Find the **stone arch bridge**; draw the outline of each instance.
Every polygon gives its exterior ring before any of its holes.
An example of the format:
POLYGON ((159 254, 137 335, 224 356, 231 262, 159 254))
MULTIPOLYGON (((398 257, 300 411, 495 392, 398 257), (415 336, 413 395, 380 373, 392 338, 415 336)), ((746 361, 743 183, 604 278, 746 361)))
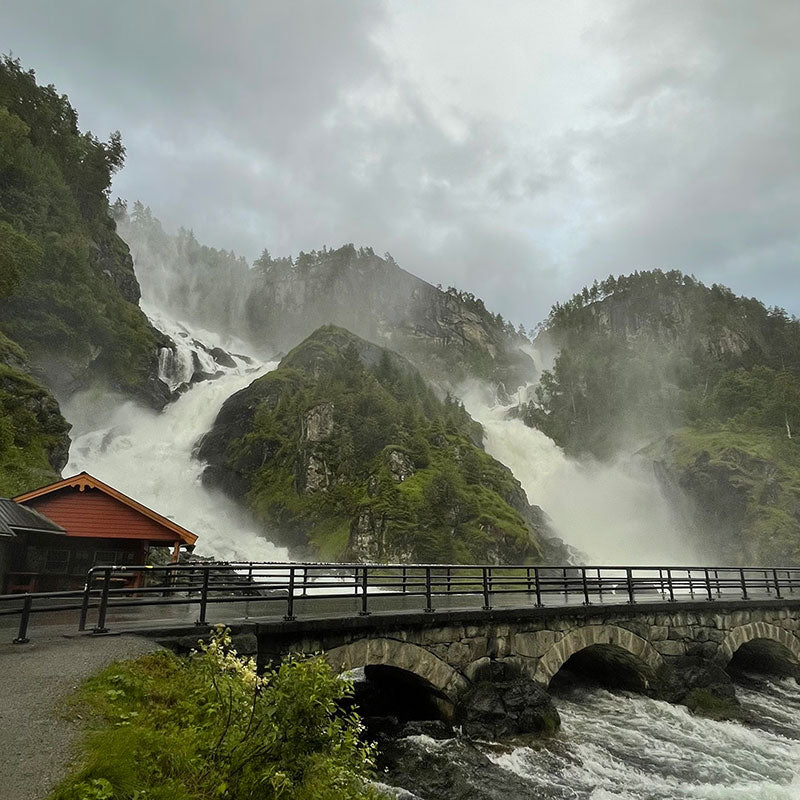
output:
POLYGON ((675 603, 552 608, 507 609, 392 614, 336 619, 251 623, 245 633, 256 647, 260 665, 294 652, 308 653, 323 652, 336 671, 380 665, 415 674, 451 703, 456 704, 490 665, 500 663, 546 687, 570 658, 586 651, 603 651, 616 654, 618 664, 625 664, 645 676, 654 676, 686 660, 724 669, 741 648, 750 651, 751 660, 778 658, 791 669, 800 664, 800 600, 782 600, 675 603))

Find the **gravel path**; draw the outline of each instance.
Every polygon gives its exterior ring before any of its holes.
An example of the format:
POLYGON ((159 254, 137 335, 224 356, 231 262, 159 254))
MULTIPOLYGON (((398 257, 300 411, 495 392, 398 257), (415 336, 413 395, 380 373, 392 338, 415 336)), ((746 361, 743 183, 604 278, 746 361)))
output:
POLYGON ((65 774, 81 733, 80 725, 60 718, 57 704, 87 678, 114 661, 134 658, 159 648, 154 642, 136 636, 78 637, 66 638, 55 633, 48 636, 40 627, 33 642, 23 645, 0 643, 0 800, 42 800, 65 774))

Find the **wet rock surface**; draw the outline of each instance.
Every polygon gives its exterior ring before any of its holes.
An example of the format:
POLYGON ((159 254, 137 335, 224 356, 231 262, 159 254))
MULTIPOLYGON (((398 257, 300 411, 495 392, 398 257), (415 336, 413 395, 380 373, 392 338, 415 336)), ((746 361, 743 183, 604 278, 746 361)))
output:
POLYGON ((420 723, 408 723, 400 732, 399 738, 382 741, 379 772, 386 791, 399 800, 467 800, 507 800, 511 797, 537 798, 547 796, 532 790, 530 782, 495 764, 470 741, 462 737, 434 738, 438 730, 420 727, 420 723))
POLYGON ((664 674, 656 695, 669 702, 687 706, 693 713, 715 719, 741 719, 744 713, 736 696, 734 681, 725 669, 711 662, 695 657, 686 657, 675 661, 664 674))
POLYGON ((456 710, 455 720, 461 727, 465 735, 471 738, 489 741, 508 738, 525 734, 546 735, 556 732, 560 725, 559 714, 547 692, 536 683, 526 678, 519 677, 500 681, 483 680, 470 689, 456 710))

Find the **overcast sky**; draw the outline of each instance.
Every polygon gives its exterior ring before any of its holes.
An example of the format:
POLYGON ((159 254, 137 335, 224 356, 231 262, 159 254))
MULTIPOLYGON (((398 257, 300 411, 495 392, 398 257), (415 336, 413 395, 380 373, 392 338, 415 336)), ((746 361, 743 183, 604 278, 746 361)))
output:
POLYGON ((168 228, 191 227, 201 242, 255 258, 265 246, 278 255, 352 242, 391 252, 401 265, 433 283, 455 284, 485 298, 489 307, 526 326, 543 319, 551 305, 597 277, 651 267, 677 268, 800 313, 800 1, 660 0, 653 2, 498 0, 411 2, 204 0, 0 0, 0 47, 71 98, 83 126, 102 137, 119 128, 127 149, 127 164, 116 180, 113 193, 147 203, 168 228))

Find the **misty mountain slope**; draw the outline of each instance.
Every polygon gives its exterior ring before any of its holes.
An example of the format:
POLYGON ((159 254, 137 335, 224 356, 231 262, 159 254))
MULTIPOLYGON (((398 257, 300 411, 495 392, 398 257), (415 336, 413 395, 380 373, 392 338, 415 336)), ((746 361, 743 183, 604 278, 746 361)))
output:
POLYGON ((169 391, 158 379, 158 350, 169 342, 152 327, 138 307, 139 288, 127 246, 116 234, 114 221, 110 218, 107 197, 112 174, 122 165, 124 151, 117 133, 104 143, 78 129, 76 110, 51 87, 37 86, 34 73, 23 71, 18 62, 3 56, 0 65, 0 331, 24 349, 36 374, 54 391, 65 396, 99 378, 110 387, 160 409, 168 401, 169 391))
POLYGON ((337 324, 376 344, 386 346, 408 357, 427 377, 454 385, 469 377, 490 381, 510 392, 532 379, 534 363, 528 354, 531 342, 502 318, 488 311, 480 299, 452 288, 444 292, 400 268, 388 254, 382 259, 369 248, 344 247, 298 254, 297 258, 274 258, 265 251, 251 268, 234 254, 200 245, 191 233, 183 230, 169 237, 148 209, 137 202, 130 214, 123 203, 115 207, 121 233, 132 249, 136 268, 146 293, 151 292, 175 315, 249 340, 265 354, 289 350, 323 324, 337 324))
POLYGON ((800 561, 800 451, 794 432, 800 424, 800 324, 779 309, 768 309, 755 299, 738 297, 722 286, 707 287, 682 273, 653 270, 595 284, 563 305, 555 305, 542 339, 560 351, 551 370, 542 374, 536 400, 517 410, 528 424, 539 428, 574 455, 587 454, 606 459, 637 450, 654 461, 668 493, 672 491, 686 521, 719 558, 760 562, 800 561))
POLYGON ((297 552, 328 559, 435 562, 538 562, 559 543, 546 543, 547 527, 542 510, 528 504, 524 492, 509 470, 481 449, 481 429, 455 400, 439 400, 408 360, 332 325, 320 328, 286 356, 278 368, 228 399, 201 445, 198 456, 208 462, 203 481, 243 500, 252 512, 297 552))

